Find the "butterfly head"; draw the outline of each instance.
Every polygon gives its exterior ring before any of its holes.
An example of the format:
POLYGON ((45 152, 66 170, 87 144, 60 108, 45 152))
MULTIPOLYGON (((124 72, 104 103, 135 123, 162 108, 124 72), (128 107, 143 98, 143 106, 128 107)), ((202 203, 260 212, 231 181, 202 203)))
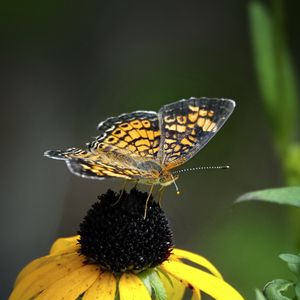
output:
POLYGON ((162 173, 160 177, 159 178, 159 184, 163 186, 168 186, 172 184, 175 186, 177 195, 181 194, 180 193, 178 187, 176 183, 176 180, 180 177, 177 175, 178 176, 174 176, 171 172, 165 171, 167 172, 162 173))
POLYGON ((174 182, 179 178, 178 174, 177 176, 175 176, 170 172, 167 171, 167 172, 162 173, 160 176, 159 180, 159 184, 161 184, 163 186, 168 186, 172 184, 174 184, 174 182))

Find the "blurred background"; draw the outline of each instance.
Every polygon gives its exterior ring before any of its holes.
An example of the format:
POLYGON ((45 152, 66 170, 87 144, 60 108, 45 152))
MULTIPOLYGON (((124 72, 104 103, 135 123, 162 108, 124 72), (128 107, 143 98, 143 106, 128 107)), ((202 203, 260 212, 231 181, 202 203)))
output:
MULTIPOLYGON (((51 1, 1 2, 0 30, 1 34, 1 125, 2 131, 1 213, 0 298, 6 300, 18 272, 28 261, 46 254, 55 237, 76 234, 79 223, 97 196, 109 188, 120 189, 122 181, 91 181, 71 175, 63 162, 54 161, 43 157, 43 152, 48 149, 63 149, 73 146, 81 147, 96 134, 96 125, 105 118, 134 110, 157 110, 164 104, 192 96, 222 97, 236 99, 236 110, 215 138, 195 157, 184 166, 188 167, 228 164, 231 170, 190 173, 182 174, 178 182, 182 195, 177 196, 172 186, 166 190, 163 205, 173 227, 177 246, 202 254, 215 264, 227 280, 248 299, 254 299, 254 287, 262 288, 269 279, 290 276, 283 263, 277 257, 279 253, 297 251, 291 218, 287 208, 267 204, 249 203, 233 206, 233 201, 241 194, 251 190, 284 185, 286 181, 272 135, 259 87, 253 54, 248 13, 250 1, 233 0, 227 1, 124 1, 51 1)), ((300 44, 298 20, 299 2, 286 0, 284 10, 285 18, 284 25, 286 37, 295 68, 299 67, 300 44)))

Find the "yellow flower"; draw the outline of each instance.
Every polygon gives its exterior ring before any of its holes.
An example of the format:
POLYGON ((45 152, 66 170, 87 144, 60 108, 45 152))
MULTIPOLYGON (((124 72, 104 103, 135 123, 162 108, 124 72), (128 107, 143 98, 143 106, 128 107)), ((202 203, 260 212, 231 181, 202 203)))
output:
POLYGON ((80 226, 79 235, 56 240, 52 246, 49 255, 36 259, 27 265, 19 274, 9 300, 74 300, 78 299, 85 300, 119 300, 182 299, 186 289, 192 289, 193 299, 201 299, 201 292, 205 293, 218 300, 242 300, 243 298, 235 289, 225 282, 218 270, 205 258, 187 251, 174 248, 170 239, 172 235, 163 211, 154 201, 150 203, 147 213, 147 218, 143 219, 143 206, 146 195, 133 189, 130 194, 124 193, 121 200, 116 203, 111 201, 119 198, 111 191, 100 197, 100 202, 97 202, 89 212, 80 226), (195 266, 184 263, 183 259, 192 262, 195 266))

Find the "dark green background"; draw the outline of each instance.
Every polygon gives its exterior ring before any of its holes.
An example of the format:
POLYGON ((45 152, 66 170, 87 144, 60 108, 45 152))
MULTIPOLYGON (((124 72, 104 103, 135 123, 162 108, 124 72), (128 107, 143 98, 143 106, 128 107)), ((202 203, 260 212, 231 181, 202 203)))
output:
MULTIPOLYGON (((269 129, 258 90, 252 55, 247 13, 248 1, 100 1, 13 1, 1 4, 0 30, 1 34, 1 131, 1 262, 1 297, 6 298, 21 267, 32 259, 46 254, 55 237, 75 234, 81 219, 99 194, 110 188, 120 189, 122 183, 118 181, 90 181, 70 175, 64 163, 43 158, 43 150, 82 146, 96 134, 96 124, 107 117, 135 110, 157 110, 164 104, 191 96, 222 97, 236 99, 236 110, 224 127, 210 143, 185 166, 190 167, 205 165, 230 164, 231 170, 186 173, 177 181, 182 195, 177 196, 172 185, 165 194, 164 207, 173 227, 177 246, 204 255, 218 267, 226 279, 248 299, 254 299, 253 289, 264 285, 268 280, 278 277, 289 277, 284 264, 276 256, 283 252, 295 252, 295 242, 290 230, 292 222, 288 217, 287 208, 258 203, 231 205, 237 196, 250 190, 283 185, 282 173, 274 150, 269 129)), ((286 10, 288 38, 292 54, 299 66, 298 5, 287 0, 286 10)))

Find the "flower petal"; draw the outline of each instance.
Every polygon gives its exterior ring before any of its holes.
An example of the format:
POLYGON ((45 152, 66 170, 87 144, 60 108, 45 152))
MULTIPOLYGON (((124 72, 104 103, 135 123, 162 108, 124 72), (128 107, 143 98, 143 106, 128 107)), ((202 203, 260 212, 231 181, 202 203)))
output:
POLYGON ((201 295, 199 290, 194 288, 193 287, 193 291, 192 300, 201 300, 201 295))
POLYGON ((55 241, 51 247, 50 252, 49 254, 52 255, 66 253, 74 252, 78 250, 79 248, 78 239, 79 241, 79 235, 74 236, 64 238, 60 238, 55 241))
POLYGON ((96 280, 93 284, 85 293, 82 299, 83 300, 113 300, 115 299, 116 289, 116 279, 113 274, 107 272, 103 272, 96 280))
POLYGON ((37 300, 72 300, 76 299, 90 287, 95 281, 99 275, 99 268, 94 265, 86 265, 83 266, 57 281, 35 298, 37 300))
POLYGON ((174 261, 170 261, 168 262, 164 262, 161 266, 161 268, 180 280, 181 279, 187 286, 190 285, 206 293, 212 297, 219 300, 242 300, 243 298, 237 291, 223 280, 203 271, 187 265, 183 263, 174 261))
POLYGON ((121 277, 119 282, 119 286, 120 300, 151 300, 151 297, 147 289, 141 280, 135 275, 131 273, 124 273, 121 277))
MULTIPOLYGON (((201 256, 194 253, 189 252, 184 250, 174 248, 172 252, 177 258, 181 258, 189 260, 207 269, 213 274, 217 277, 222 279, 222 276, 218 270, 214 267, 212 263, 211 263, 205 258, 201 256)), ((170 259, 172 259, 172 256, 170 256, 170 259)))
POLYGON ((48 256, 41 257, 34 260, 27 264, 19 273, 15 281, 15 286, 25 277, 40 267, 56 259, 57 257, 48 255, 48 256))
POLYGON ((168 274, 166 275, 161 272, 159 272, 159 275, 162 282, 165 288, 166 294, 167 294, 167 298, 165 299, 180 300, 184 297, 183 296, 185 291, 185 285, 177 279, 174 277, 168 274), (167 275, 168 277, 168 278, 166 277, 167 275))
POLYGON ((15 281, 15 286, 24 278, 29 274, 36 270, 37 269, 52 262, 57 262, 64 256, 66 256, 66 260, 68 260, 70 258, 79 255, 76 253, 65 253, 67 254, 50 255, 44 256, 36 259, 27 264, 19 273, 15 281))
POLYGON ((16 285, 9 298, 9 300, 24 300, 32 298, 58 280, 63 277, 67 275, 71 272, 79 268, 83 265, 83 259, 76 253, 71 254, 61 255, 53 257, 31 272, 29 272, 30 266, 27 270, 28 272, 21 271, 21 276, 16 285))

